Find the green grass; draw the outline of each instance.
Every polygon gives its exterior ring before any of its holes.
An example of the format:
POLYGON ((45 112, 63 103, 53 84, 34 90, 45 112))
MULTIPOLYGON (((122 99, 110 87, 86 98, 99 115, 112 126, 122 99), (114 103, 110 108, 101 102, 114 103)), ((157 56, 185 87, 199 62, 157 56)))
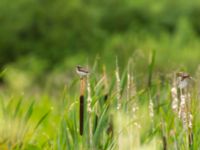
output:
MULTIPOLYGON (((114 73, 107 76, 108 82, 108 87, 107 92, 102 78, 103 74, 95 74, 96 62, 94 66, 89 80, 91 87, 91 113, 88 112, 87 100, 89 96, 86 89, 85 97, 84 132, 82 137, 79 132, 79 81, 77 76, 62 90, 57 92, 60 93, 55 95, 41 90, 37 96, 29 93, 25 93, 19 96, 19 92, 7 93, 1 92, 0 103, 0 149, 29 150, 61 150, 66 149, 85 150, 89 149, 94 150, 138 149, 145 150, 163 149, 166 145, 168 149, 174 149, 181 150, 192 149, 196 150, 200 147, 199 130, 200 121, 198 117, 199 111, 198 86, 193 85, 190 87, 191 101, 191 112, 193 116, 193 126, 192 130, 193 136, 193 142, 190 148, 188 142, 188 133, 184 130, 182 122, 172 110, 171 104, 172 100, 171 96, 172 80, 174 78, 166 76, 164 80, 158 76, 154 71, 155 51, 149 63, 149 69, 144 74, 149 83, 142 86, 138 86, 135 80, 137 75, 131 62, 126 69, 119 68, 120 84, 116 84, 116 78, 114 73), (152 99, 153 105, 154 116, 150 118, 149 105, 150 95, 152 99), (119 100, 117 95, 120 94, 121 107, 118 111, 117 107, 119 100), (118 93, 116 86, 120 86, 121 91, 118 93), (129 81, 128 75, 135 78, 129 81), (108 94, 108 98, 105 101, 105 94, 108 94)), ((199 82, 195 81, 196 85, 199 82)))

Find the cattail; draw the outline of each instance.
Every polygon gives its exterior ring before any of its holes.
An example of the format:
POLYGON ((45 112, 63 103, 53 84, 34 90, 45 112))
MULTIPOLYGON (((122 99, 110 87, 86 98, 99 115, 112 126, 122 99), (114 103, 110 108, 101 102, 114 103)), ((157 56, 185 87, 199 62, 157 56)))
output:
POLYGON ((80 97, 79 102, 80 100, 79 115, 79 122, 80 130, 80 134, 82 137, 84 130, 84 98, 85 88, 87 76, 89 73, 90 72, 86 69, 80 66, 77 66, 76 69, 77 74, 80 76, 80 97))
POLYGON ((81 80, 81 86, 82 84, 81 88, 82 87, 81 89, 80 102, 79 113, 80 121, 79 119, 80 127, 80 135, 83 135, 84 125, 84 96, 82 92, 83 91, 84 91, 82 88, 84 88, 83 84, 84 86, 85 83, 83 82, 85 82, 82 78, 81 80))

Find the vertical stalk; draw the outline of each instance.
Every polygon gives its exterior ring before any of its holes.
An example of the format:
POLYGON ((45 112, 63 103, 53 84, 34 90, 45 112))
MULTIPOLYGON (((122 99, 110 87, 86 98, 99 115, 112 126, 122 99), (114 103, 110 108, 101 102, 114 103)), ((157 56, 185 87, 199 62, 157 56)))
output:
POLYGON ((79 111, 80 119, 79 124, 80 122, 80 135, 82 136, 83 135, 84 127, 83 128, 84 124, 84 97, 82 94, 80 97, 80 110, 79 111))
POLYGON ((117 96, 116 94, 117 100, 117 110, 120 110, 121 106, 121 85, 120 81, 121 83, 119 72, 119 68, 117 58, 116 61, 116 68, 115 72, 116 80, 116 88, 117 92, 116 90, 117 96))
POLYGON ((87 86, 87 94, 88 92, 87 96, 88 94, 87 101, 87 107, 88 117, 89 125, 88 123, 89 127, 89 143, 91 150, 93 145, 92 136, 93 136, 92 129, 92 110, 91 105, 92 101, 91 92, 91 88, 89 79, 89 75, 88 77, 87 86))
POLYGON ((167 150, 167 141, 166 136, 163 135, 162 139, 163 143, 163 150, 167 150))
POLYGON ((106 71, 106 67, 104 65, 103 67, 103 74, 104 88, 104 102, 106 102, 108 98, 108 84, 106 71))
POLYGON ((186 105, 187 113, 187 121, 188 135, 189 149, 192 150, 193 148, 193 136, 192 125, 192 121, 191 106, 191 99, 190 94, 188 90, 189 89, 185 89, 188 91, 186 91, 187 95, 187 101, 186 105))
POLYGON ((167 146, 167 138, 165 132, 165 122, 162 120, 161 126, 162 130, 162 140, 163 146, 163 150, 167 150, 168 149, 167 146))
POLYGON ((80 133, 81 137, 83 135, 84 129, 84 97, 85 83, 85 78, 81 78, 80 93, 80 99, 78 100, 80 100, 79 115, 80 118, 79 119, 80 133))
POLYGON ((155 63, 155 59, 156 51, 154 50, 153 49, 152 54, 150 58, 150 62, 148 68, 148 87, 151 88, 152 83, 152 79, 153 71, 155 63))
POLYGON ((193 148, 193 133, 189 128, 189 135, 188 136, 189 140, 188 138, 189 142, 189 149, 192 150, 193 148))

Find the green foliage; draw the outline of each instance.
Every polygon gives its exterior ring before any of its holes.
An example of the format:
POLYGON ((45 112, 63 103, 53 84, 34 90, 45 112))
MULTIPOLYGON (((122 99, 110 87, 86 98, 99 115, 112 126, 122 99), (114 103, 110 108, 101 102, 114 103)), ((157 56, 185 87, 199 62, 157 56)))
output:
MULTIPOLYGON (((129 149, 127 145, 137 149, 162 149, 167 142, 168 149, 188 149, 188 133, 184 130, 182 122, 171 108, 171 75, 174 71, 185 70, 194 73, 199 63, 200 54, 199 50, 200 46, 200 21, 196 18, 200 18, 200 4, 199 0, 183 1, 179 0, 173 1, 135 0, 84 0, 20 0, 14 1, 0 0, 0 19, 1 23, 0 34, 0 67, 2 71, 0 77, 0 149, 30 150, 57 149, 89 149, 102 150, 129 149), (87 107, 87 101, 88 93, 85 94, 84 127, 83 137, 79 132, 79 98, 78 78, 74 72, 76 64, 85 65, 94 64, 90 68, 91 98, 91 113, 87 107), (115 72, 115 61, 118 57, 120 83, 116 85, 115 72), (102 65, 107 66, 107 72, 108 87, 105 86, 102 70, 102 65), (133 76, 134 90, 128 88, 128 74, 133 76), (152 97, 154 117, 149 117, 149 101, 152 97), (132 58, 133 68, 128 72, 127 65, 129 58, 132 58), (117 96, 118 94, 122 104, 120 111, 117 107, 118 102, 117 96), (135 94, 127 97, 129 91, 135 94), (147 58, 151 52, 150 63, 147 58), (120 86, 119 91, 116 90, 116 86, 120 86)), ((199 86, 192 85, 190 90, 191 98, 191 112, 193 116, 193 142, 189 149, 198 149, 200 145, 199 132, 200 121, 198 117, 199 99, 199 86)), ((199 84, 198 77, 193 82, 199 84)))
POLYGON ((198 45, 194 48, 190 41, 199 40, 199 23, 198 19, 200 15, 199 11, 200 5, 199 1, 195 0, 188 2, 182 2, 181 0, 173 1, 163 1, 145 0, 139 1, 123 0, 125 1, 117 0, 103 1, 93 0, 82 1, 80 0, 70 0, 66 1, 62 0, 53 1, 39 0, 25 0, 13 1, 1 0, 0 5, 0 19, 2 23, 0 31, 0 66, 1 68, 8 63, 17 61, 24 56, 30 56, 38 59, 34 61, 46 61, 48 65, 43 71, 57 67, 64 62, 72 57, 78 60, 75 53, 81 53, 88 57, 96 55, 97 53, 104 57, 106 62, 112 59, 113 54, 119 55, 123 61, 127 59, 127 55, 132 54, 136 49, 141 49, 143 53, 145 48, 152 49, 156 49, 159 51, 164 51, 172 55, 176 51, 184 51, 183 48, 194 52, 198 45))
MULTIPOLYGON (((40 91, 38 95, 27 99, 28 94, 20 96, 14 96, 10 98, 6 93, 1 92, 0 107, 1 105, 0 118, 0 148, 4 149, 8 148, 13 149, 22 149, 26 150, 31 149, 56 149, 60 150, 65 149, 107 149, 109 150, 133 148, 138 149, 142 148, 153 149, 162 149, 166 144, 169 149, 189 149, 188 145, 188 132, 184 128, 182 120, 178 116, 172 109, 171 89, 173 85, 168 81, 172 79, 165 76, 168 80, 162 81, 153 68, 153 64, 156 65, 155 56, 155 50, 152 54, 151 61, 149 65, 149 70, 146 71, 146 79, 151 73, 151 90, 145 83, 145 87, 139 86, 134 82, 136 93, 128 98, 126 92, 133 92, 128 85, 128 79, 127 74, 133 71, 132 69, 127 72, 127 68, 123 69, 119 68, 121 92, 116 90, 116 83, 115 74, 109 75, 109 92, 105 93, 104 84, 102 78, 102 74, 91 74, 89 81, 91 84, 91 97, 92 101, 90 106, 92 111, 88 111, 88 92, 85 93, 85 99, 84 132, 82 137, 79 132, 79 103, 78 99, 79 91, 77 80, 72 81, 61 91, 57 88, 59 95, 53 95, 44 91, 40 91), (154 116, 150 116, 150 108, 149 99, 152 99, 154 116), (121 95, 121 100, 122 106, 120 109, 116 107, 118 102, 117 94, 121 95), (108 94, 107 100, 104 99, 105 94, 108 94), (91 120, 92 126, 89 125, 91 120)), ((190 148, 196 149, 200 146, 199 139, 199 128, 200 121, 198 118, 198 108, 200 104, 198 100, 198 88, 192 85, 189 90, 191 95, 191 112, 193 116, 192 126, 193 142, 190 148)), ((94 63, 94 73, 99 68, 94 63)), ((17 90, 15 93, 18 94, 17 90)))

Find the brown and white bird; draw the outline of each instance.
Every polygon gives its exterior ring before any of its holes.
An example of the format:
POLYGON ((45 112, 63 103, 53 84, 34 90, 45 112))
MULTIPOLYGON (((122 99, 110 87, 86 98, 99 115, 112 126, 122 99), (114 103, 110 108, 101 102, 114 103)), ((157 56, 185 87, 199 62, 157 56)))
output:
POLYGON ((78 74, 80 77, 84 77, 88 75, 89 73, 88 69, 85 68, 78 65, 76 68, 77 75, 78 74))
POLYGON ((177 82, 178 88, 183 89, 187 87, 189 83, 189 81, 193 78, 187 73, 183 72, 179 72, 176 74, 177 80, 177 82))

